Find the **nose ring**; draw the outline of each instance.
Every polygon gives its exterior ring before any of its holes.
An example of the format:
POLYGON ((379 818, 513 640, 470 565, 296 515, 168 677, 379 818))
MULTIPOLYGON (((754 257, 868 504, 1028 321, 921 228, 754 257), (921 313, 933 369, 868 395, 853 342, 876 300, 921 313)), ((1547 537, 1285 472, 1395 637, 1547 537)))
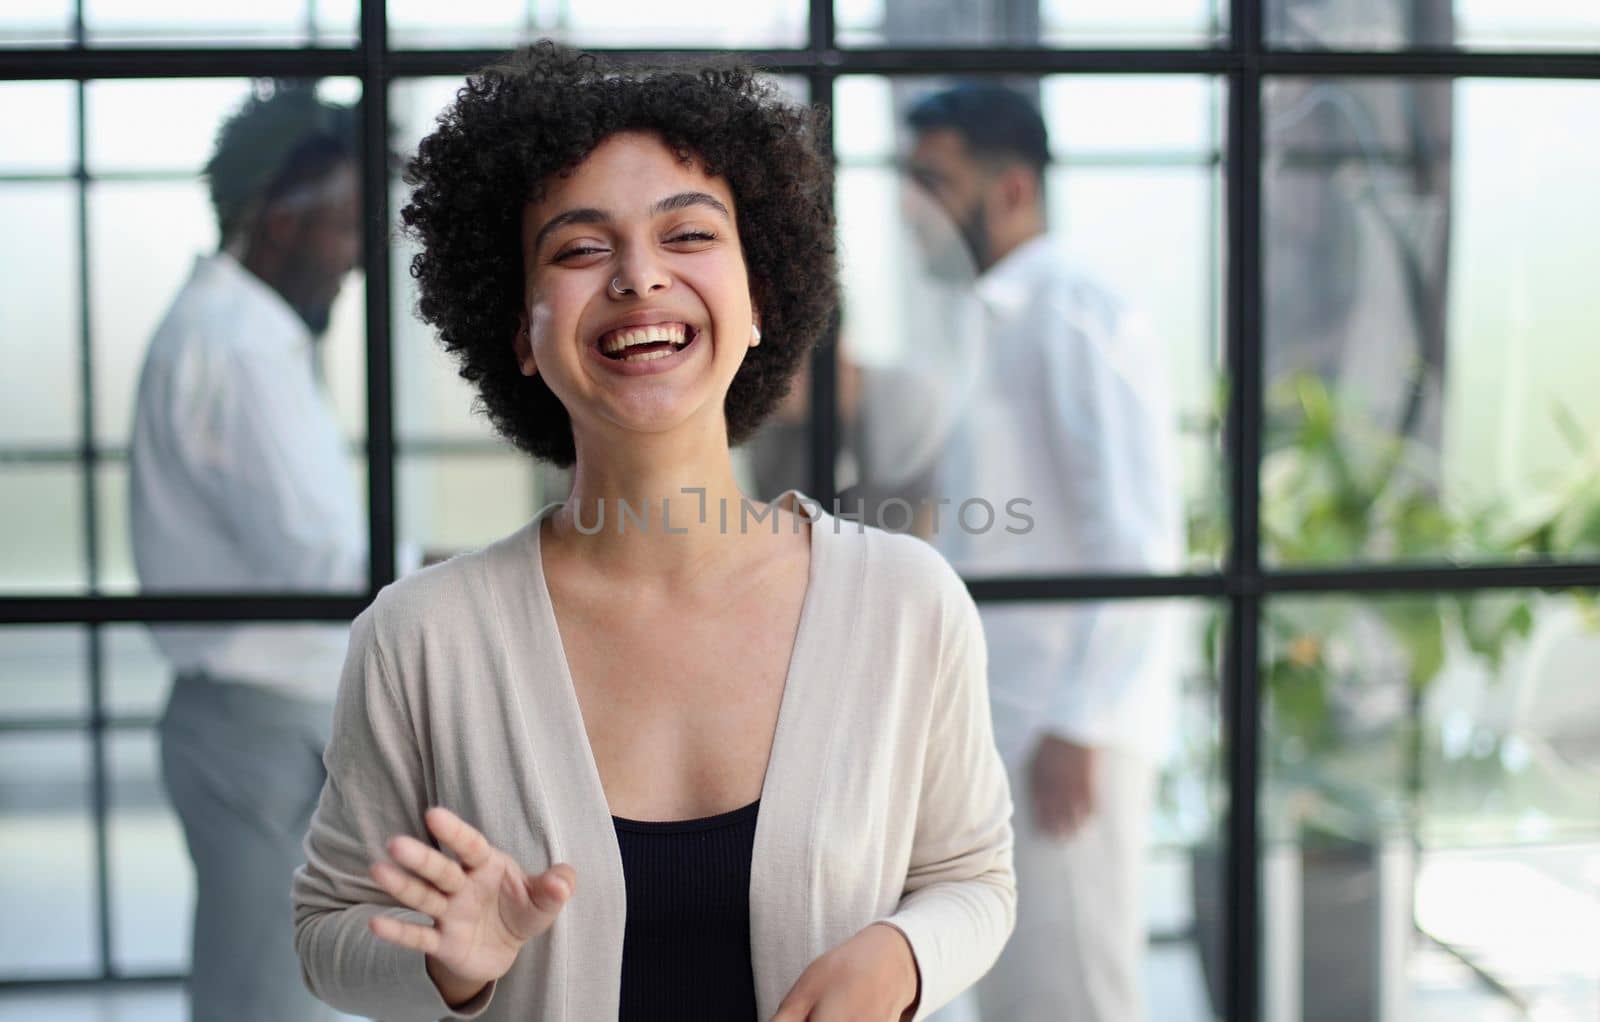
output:
POLYGON ((621 297, 627 294, 631 294, 635 293, 633 289, 629 288, 621 288, 618 283, 619 278, 613 278, 610 284, 610 289, 617 297, 621 297))

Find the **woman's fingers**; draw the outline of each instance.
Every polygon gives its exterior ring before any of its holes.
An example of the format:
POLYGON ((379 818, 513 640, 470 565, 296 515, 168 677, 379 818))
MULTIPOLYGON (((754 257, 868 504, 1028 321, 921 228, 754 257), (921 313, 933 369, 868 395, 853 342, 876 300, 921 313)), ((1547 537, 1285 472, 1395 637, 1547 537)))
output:
POLYGON ((398 865, 385 862, 375 863, 370 871, 374 880, 400 903, 439 920, 461 892, 477 880, 499 876, 499 896, 494 899, 503 928, 514 937, 524 941, 548 929, 576 888, 576 873, 570 865, 558 863, 545 872, 532 877, 491 845, 482 833, 445 808, 433 807, 424 815, 428 831, 460 861, 455 861, 421 841, 403 834, 390 840, 387 849, 398 865))
POLYGON ((438 931, 433 928, 406 922, 387 914, 378 914, 369 919, 369 930, 376 936, 390 943, 432 954, 438 950, 440 939, 438 931))
POLYGON ((408 835, 403 835, 395 838, 389 842, 388 849, 390 856, 398 863, 420 876, 446 895, 455 894, 466 885, 465 875, 459 865, 435 849, 408 835))
POLYGON ((447 899, 440 891, 411 873, 389 862, 379 861, 373 864, 369 872, 373 880, 401 904, 436 919, 444 915, 447 907, 447 899))
POLYGON ((429 831, 457 856, 463 866, 469 869, 481 868, 490 861, 492 849, 487 840, 481 833, 448 810, 441 807, 433 807, 426 812, 425 819, 429 831))
POLYGON ((528 892, 535 904, 543 911, 558 912, 576 890, 576 874, 574 868, 565 863, 557 863, 540 875, 529 877, 528 892))
POLYGON ((550 927, 575 890, 576 874, 567 864, 558 864, 546 872, 536 875, 519 874, 517 878, 508 877, 500 903, 502 908, 501 920, 506 929, 516 937, 525 940, 542 933, 550 927))
POLYGON ((808 993, 792 990, 780 1005, 771 1022, 806 1022, 810 1017, 813 999, 808 993))

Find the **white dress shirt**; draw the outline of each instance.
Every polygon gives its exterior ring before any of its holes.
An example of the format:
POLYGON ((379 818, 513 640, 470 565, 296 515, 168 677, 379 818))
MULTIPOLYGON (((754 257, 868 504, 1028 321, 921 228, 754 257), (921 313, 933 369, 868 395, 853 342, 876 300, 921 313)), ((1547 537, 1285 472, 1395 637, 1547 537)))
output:
MULTIPOLYGON (((954 503, 943 512, 934 541, 964 576, 1054 573, 1169 573, 1181 566, 1182 514, 1175 460, 1176 422, 1161 353, 1115 298, 1064 259, 1045 235, 1017 247, 983 275, 977 285, 986 315, 976 387, 940 461, 935 490, 954 503), (982 497, 996 509, 995 527, 969 534, 952 519, 962 499, 982 497), (1033 525, 1025 535, 1006 531, 1026 525, 1005 510, 1012 498, 1027 498, 1033 525)), ((1171 604, 1136 601, 980 605, 988 644, 997 739, 1009 765, 1024 759, 1042 732, 1087 745, 1116 747, 1158 759, 1169 745, 1177 678, 1176 614, 1171 604)))
MULTIPOLYGON (((368 548, 364 517, 332 408, 314 376, 310 332, 283 298, 226 252, 197 258, 193 271, 153 336, 140 379, 130 454, 130 512, 133 552, 142 589, 148 593, 199 591, 357 593, 368 589, 368 548)), ((333 700, 347 646, 348 626, 334 623, 268 624, 152 627, 152 632, 176 671, 202 669, 218 680, 262 684, 303 699, 333 700)))

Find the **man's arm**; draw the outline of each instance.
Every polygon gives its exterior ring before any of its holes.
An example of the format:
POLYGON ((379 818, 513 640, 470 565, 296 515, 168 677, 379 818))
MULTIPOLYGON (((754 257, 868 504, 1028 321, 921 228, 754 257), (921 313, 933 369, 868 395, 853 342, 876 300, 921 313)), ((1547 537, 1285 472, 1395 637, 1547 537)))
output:
MULTIPOLYGON (((1066 331, 1043 346, 1042 367, 1051 427, 1047 440, 1054 464, 1067 482, 1068 506, 1062 519, 1072 530, 1065 540, 1073 569, 1102 572, 1173 572, 1181 563, 1181 504, 1175 462, 1176 423, 1160 356, 1148 336, 1122 318, 1092 316, 1063 309, 1066 331)), ((1099 748, 1132 743, 1140 715, 1129 708, 1143 701, 1169 655, 1164 628, 1156 621, 1167 609, 1143 602, 1107 601, 1056 611, 1065 632, 1041 740, 1028 759, 1033 807, 1042 829, 1069 834, 1092 813, 1099 748)))

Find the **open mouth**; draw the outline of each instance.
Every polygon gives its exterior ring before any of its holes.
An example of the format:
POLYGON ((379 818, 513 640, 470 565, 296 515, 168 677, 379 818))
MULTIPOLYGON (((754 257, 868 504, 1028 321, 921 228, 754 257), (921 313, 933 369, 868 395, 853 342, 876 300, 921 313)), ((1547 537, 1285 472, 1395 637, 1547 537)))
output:
POLYGON ((615 361, 630 362, 642 362, 666 357, 688 346, 700 332, 689 324, 668 322, 643 326, 627 327, 607 332, 598 338, 596 344, 601 354, 615 361))

